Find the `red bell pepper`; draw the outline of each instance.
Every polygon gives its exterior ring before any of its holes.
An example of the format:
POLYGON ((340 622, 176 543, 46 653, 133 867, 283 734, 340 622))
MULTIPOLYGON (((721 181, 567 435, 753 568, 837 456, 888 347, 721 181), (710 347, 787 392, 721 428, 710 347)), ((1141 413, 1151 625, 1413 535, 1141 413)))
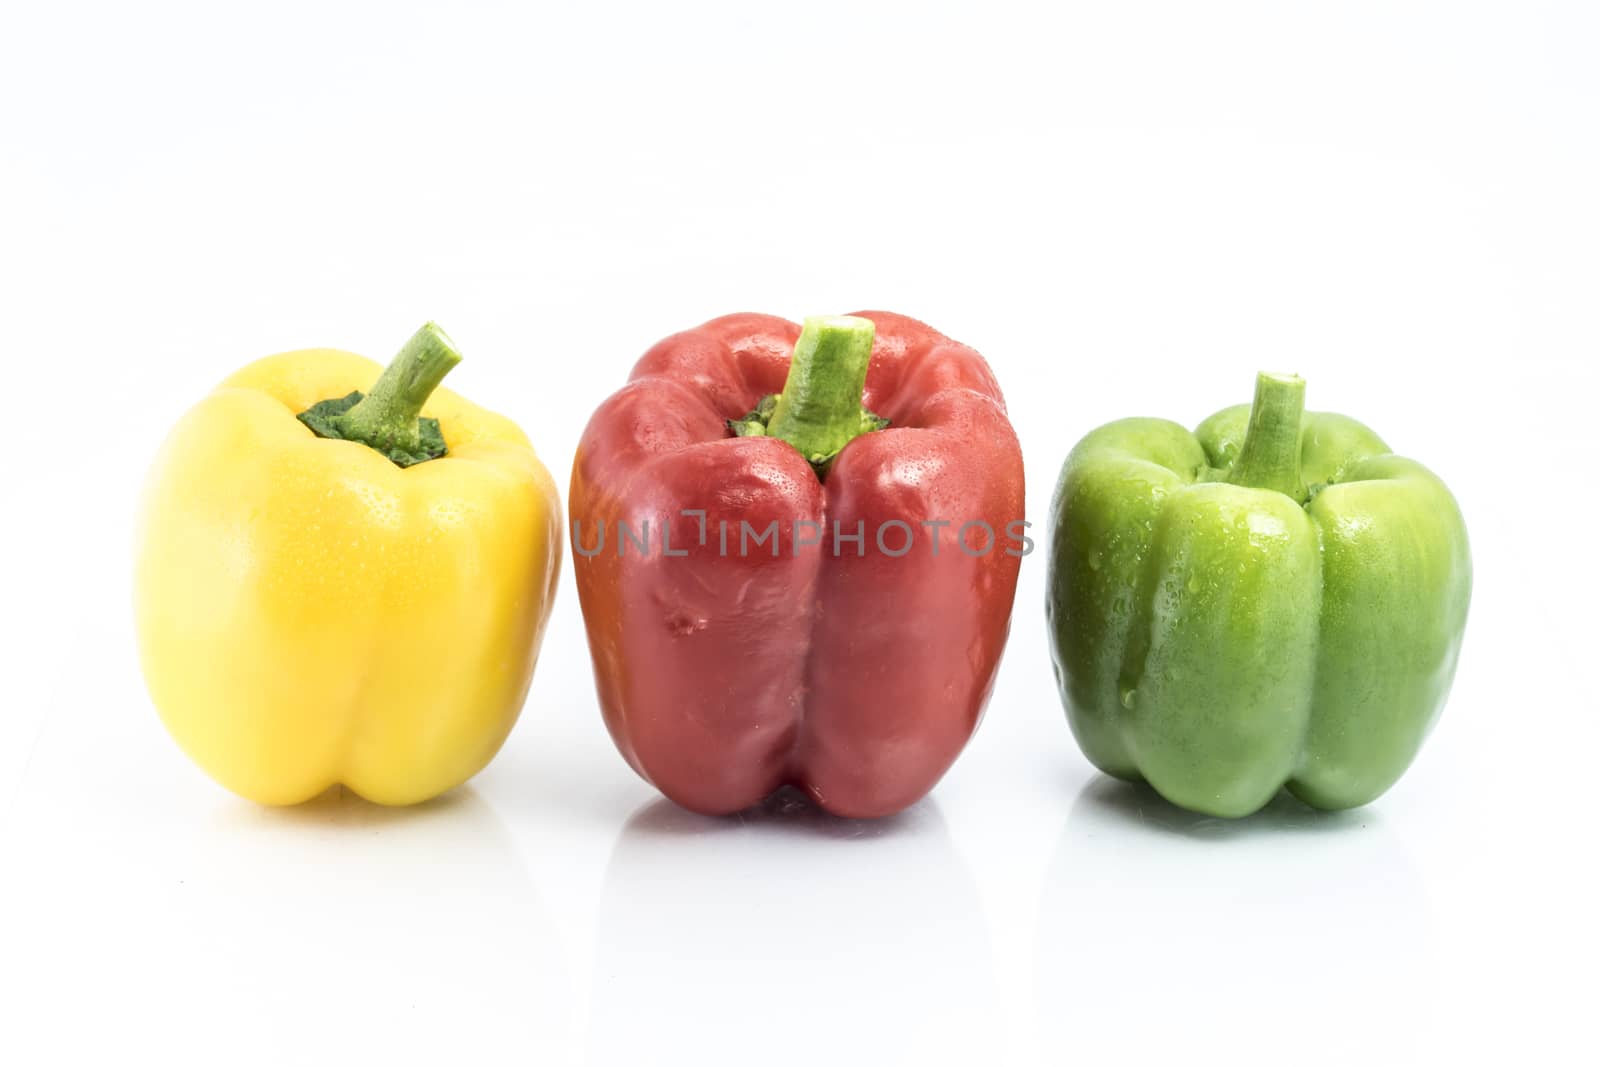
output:
POLYGON ((797 785, 830 813, 855 817, 887 816, 924 797, 957 757, 980 721, 1005 644, 1021 555, 1027 551, 1022 457, 995 378, 980 354, 903 315, 867 311, 859 316, 808 319, 804 328, 771 315, 733 314, 667 338, 640 358, 627 384, 595 411, 576 451, 570 494, 575 571, 604 719, 618 748, 637 772, 685 808, 713 815, 745 809, 785 785, 797 785))

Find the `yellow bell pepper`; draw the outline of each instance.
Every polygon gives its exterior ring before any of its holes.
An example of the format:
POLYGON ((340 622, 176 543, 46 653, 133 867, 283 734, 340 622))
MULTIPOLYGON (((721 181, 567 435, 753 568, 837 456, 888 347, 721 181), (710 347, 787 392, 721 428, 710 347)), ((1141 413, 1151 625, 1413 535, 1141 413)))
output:
POLYGON ((380 804, 408 804, 431 798, 469 779, 493 758, 516 721, 529 687, 561 564, 560 500, 553 481, 516 424, 436 386, 461 357, 431 322, 413 337, 386 370, 352 353, 319 348, 271 356, 241 369, 186 414, 167 439, 146 484, 137 549, 136 618, 143 670, 154 703, 178 744, 221 785, 263 804, 294 804, 339 783, 380 804))

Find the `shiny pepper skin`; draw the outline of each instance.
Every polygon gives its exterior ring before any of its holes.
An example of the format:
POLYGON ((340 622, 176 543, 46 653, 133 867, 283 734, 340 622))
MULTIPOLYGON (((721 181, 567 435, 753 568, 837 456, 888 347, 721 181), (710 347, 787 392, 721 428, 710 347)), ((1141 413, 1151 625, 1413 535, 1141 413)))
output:
POLYGON ((443 389, 433 393, 422 413, 437 418, 448 454, 403 469, 363 442, 318 438, 295 416, 320 401, 371 387, 381 367, 352 353, 318 348, 268 357, 239 370, 184 416, 170 434, 148 478, 139 528, 135 589, 137 630, 145 678, 162 719, 183 750, 222 785, 252 800, 277 806, 305 801, 337 782, 374 801, 394 805, 423 801, 466 781, 494 756, 515 722, 528 690, 561 561, 559 502, 554 484, 518 426, 443 389))
POLYGON ((1021 552, 1007 552, 1006 526, 1023 518, 1023 462, 995 377, 978 353, 903 315, 864 312, 876 329, 861 402, 890 425, 851 439, 821 480, 794 446, 773 437, 734 437, 727 425, 783 389, 801 327, 765 314, 730 315, 668 338, 645 353, 624 386, 594 413, 577 451, 570 490, 575 570, 605 723, 628 764, 675 802, 701 813, 729 813, 751 806, 785 785, 797 786, 830 813, 862 817, 889 815, 922 798, 948 769, 979 724, 1007 636, 1021 552), (719 529, 764 528, 774 520, 784 532, 780 552, 719 553, 719 529), (616 550, 618 524, 671 530, 672 548, 686 556, 616 550), (889 520, 901 520, 916 533, 911 552, 893 558, 878 550, 874 533, 889 520), (984 520, 997 534, 991 550, 977 557, 957 548, 958 527, 984 520), (865 530, 864 550, 831 544, 834 522, 847 534, 865 530), (797 520, 824 531, 819 545, 788 534, 797 520), (603 550, 590 552, 600 528, 612 535, 603 550))
POLYGON ((1445 703, 1460 652, 1470 596, 1472 569, 1465 525, 1449 489, 1421 463, 1395 455, 1372 430, 1342 414, 1300 413, 1300 379, 1263 375, 1255 405, 1229 408, 1204 421, 1195 432, 1161 419, 1129 418, 1096 429, 1080 442, 1064 464, 1051 509, 1048 609, 1057 675, 1070 726, 1087 757, 1107 774, 1147 782, 1177 805, 1217 816, 1244 816, 1263 806, 1283 787, 1316 808, 1339 809, 1366 804, 1387 790, 1409 766, 1445 703))

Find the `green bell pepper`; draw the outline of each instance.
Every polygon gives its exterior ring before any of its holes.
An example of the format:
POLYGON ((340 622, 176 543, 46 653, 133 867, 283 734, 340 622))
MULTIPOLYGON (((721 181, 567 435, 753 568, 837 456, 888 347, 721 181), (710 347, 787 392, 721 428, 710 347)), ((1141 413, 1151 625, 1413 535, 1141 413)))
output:
POLYGON ((1443 707, 1457 664, 1470 598, 1471 566, 1466 529, 1456 502, 1444 484, 1420 463, 1394 455, 1373 430, 1341 414, 1303 412, 1304 382, 1296 376, 1261 374, 1252 406, 1230 407, 1210 417, 1193 432, 1165 419, 1135 418, 1113 422, 1085 436, 1066 459, 1051 506, 1048 606, 1057 679, 1072 729, 1087 758, 1108 775, 1148 782, 1171 802, 1199 812, 1233 818, 1259 810, 1284 786, 1311 806, 1336 810, 1366 804, 1387 790, 1407 768, 1443 707))

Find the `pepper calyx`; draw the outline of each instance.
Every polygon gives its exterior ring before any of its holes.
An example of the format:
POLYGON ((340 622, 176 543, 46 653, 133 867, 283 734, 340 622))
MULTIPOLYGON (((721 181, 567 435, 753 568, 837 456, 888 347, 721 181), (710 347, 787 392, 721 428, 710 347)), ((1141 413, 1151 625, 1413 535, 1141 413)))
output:
MULTIPOLYGON (((770 436, 768 428, 782 394, 770 394, 761 398, 755 408, 741 418, 725 420, 729 429, 736 437, 759 437, 770 436)), ((844 446, 840 447, 829 452, 819 452, 805 455, 806 459, 820 479, 824 477, 844 446)), ((859 428, 852 437, 890 427, 890 421, 862 407, 859 416, 859 428)))
MULTIPOLYGON (((397 465, 404 468, 444 456, 447 450, 438 419, 429 417, 418 417, 416 426, 418 445, 414 450, 395 443, 386 448, 365 441, 397 465)), ((365 395, 357 389, 343 397, 321 401, 296 417, 322 439, 347 440, 340 432, 338 416, 343 415, 363 399, 365 395)))

